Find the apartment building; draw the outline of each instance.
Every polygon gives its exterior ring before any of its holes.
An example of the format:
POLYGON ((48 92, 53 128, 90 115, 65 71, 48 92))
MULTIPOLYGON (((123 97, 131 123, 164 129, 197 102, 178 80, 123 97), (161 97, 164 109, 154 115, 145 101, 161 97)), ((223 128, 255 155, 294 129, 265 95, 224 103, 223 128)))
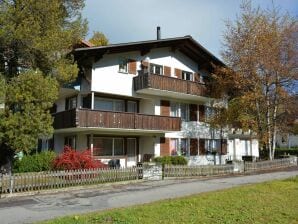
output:
POLYGON ((84 47, 75 49, 74 54, 80 68, 80 72, 77 82, 68 88, 61 88, 59 98, 55 104, 54 125, 54 146, 55 151, 61 151, 66 144, 78 150, 90 149, 94 158, 107 162, 112 159, 118 160, 121 166, 135 166, 137 162, 150 161, 153 157, 169 155, 182 155, 188 158, 190 164, 214 164, 223 163, 229 159, 238 159, 243 154, 258 156, 258 142, 244 135, 230 136, 224 132, 210 128, 205 121, 212 112, 211 106, 216 100, 209 97, 210 92, 206 83, 212 70, 212 64, 224 66, 222 62, 210 53, 190 36, 174 38, 161 39, 120 44, 115 44, 99 47, 84 47), (245 149, 240 151, 242 143, 245 149))

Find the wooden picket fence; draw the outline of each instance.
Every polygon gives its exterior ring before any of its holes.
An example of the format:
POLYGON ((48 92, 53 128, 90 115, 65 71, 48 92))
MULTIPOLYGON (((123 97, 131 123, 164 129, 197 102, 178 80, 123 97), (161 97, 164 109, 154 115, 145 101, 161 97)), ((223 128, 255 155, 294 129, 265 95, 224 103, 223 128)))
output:
POLYGON ((297 157, 289 157, 291 158, 277 159, 270 161, 251 162, 245 162, 244 165, 244 172, 252 172, 260 170, 266 170, 273 169, 284 168, 293 166, 297 166, 297 157))
POLYGON ((102 169, 77 170, 61 171, 37 172, 27 173, 17 173, 13 175, 3 175, 0 181, 0 194, 32 191, 36 191, 48 189, 54 189, 82 185, 87 185, 103 183, 120 181, 135 180, 141 178, 141 167, 133 167, 131 168, 124 168, 114 169, 110 168, 102 169))
MULTIPOLYGON (((98 184, 103 183, 123 181, 142 179, 148 168, 140 166, 137 167, 125 168, 112 169, 114 168, 95 169, 85 170, 54 171, 27 173, 17 173, 13 175, 0 175, 0 195, 2 194, 24 192, 45 190, 50 189, 55 189, 74 186, 98 184)), ((167 178, 183 178, 188 177, 215 176, 225 175, 234 173, 234 164, 228 164, 224 165, 204 165, 198 166, 176 165, 165 165, 162 170, 162 177, 167 178)), ((272 161, 250 162, 245 162, 242 166, 244 166, 240 171, 236 171, 237 173, 242 172, 251 172, 260 170, 264 170, 282 168, 294 166, 297 166, 297 156, 284 159, 277 159, 272 161)))
POLYGON ((174 177, 176 178, 181 177, 181 178, 185 177, 206 176, 219 175, 232 174, 234 171, 234 165, 205 165, 197 166, 177 165, 166 165, 165 164, 163 173, 165 178, 170 177, 174 177))

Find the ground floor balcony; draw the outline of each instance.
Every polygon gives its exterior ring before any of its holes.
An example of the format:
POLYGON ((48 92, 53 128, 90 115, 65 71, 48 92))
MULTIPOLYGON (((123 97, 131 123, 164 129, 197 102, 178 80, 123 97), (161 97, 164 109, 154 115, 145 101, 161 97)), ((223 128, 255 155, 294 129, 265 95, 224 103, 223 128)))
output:
POLYGON ((177 117, 141 114, 137 113, 121 112, 108 111, 85 109, 72 109, 54 114, 54 126, 55 132, 59 132, 59 130, 68 129, 78 128, 85 129, 87 128, 92 129, 105 129, 110 130, 114 129, 128 131, 143 131, 162 132, 181 131, 181 119, 177 117))

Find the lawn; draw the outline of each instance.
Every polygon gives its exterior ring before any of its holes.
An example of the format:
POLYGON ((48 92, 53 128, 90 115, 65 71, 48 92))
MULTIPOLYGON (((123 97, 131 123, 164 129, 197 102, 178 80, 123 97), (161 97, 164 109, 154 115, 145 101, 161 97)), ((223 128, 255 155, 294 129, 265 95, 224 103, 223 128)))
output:
POLYGON ((43 222, 41 223, 62 224, 69 223, 73 224, 90 223, 113 223, 117 224, 132 223, 155 223, 218 223, 222 224, 243 223, 279 223, 283 224, 287 223, 298 223, 298 175, 297 177, 285 180, 239 187, 221 191, 205 193, 177 199, 165 200, 139 206, 111 210, 103 212, 90 213, 82 215, 75 215, 43 222))

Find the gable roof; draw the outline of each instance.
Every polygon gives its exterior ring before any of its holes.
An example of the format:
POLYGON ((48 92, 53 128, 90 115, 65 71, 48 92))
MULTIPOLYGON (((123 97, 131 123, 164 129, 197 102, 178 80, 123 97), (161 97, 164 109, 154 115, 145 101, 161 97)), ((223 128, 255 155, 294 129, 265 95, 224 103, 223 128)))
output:
POLYGON ((172 51, 178 50, 195 61, 202 65, 206 67, 210 67, 213 62, 215 65, 224 66, 224 63, 216 57, 200 44, 190 36, 185 36, 183 37, 169 38, 165 39, 153 40, 134 42, 123 43, 117 44, 111 44, 106 46, 90 47, 78 48, 74 50, 74 54, 77 61, 79 62, 85 61, 92 58, 96 61, 100 59, 104 54, 109 54, 126 52, 133 51, 140 51, 141 55, 145 55, 152 49, 166 47, 171 47, 172 51))

